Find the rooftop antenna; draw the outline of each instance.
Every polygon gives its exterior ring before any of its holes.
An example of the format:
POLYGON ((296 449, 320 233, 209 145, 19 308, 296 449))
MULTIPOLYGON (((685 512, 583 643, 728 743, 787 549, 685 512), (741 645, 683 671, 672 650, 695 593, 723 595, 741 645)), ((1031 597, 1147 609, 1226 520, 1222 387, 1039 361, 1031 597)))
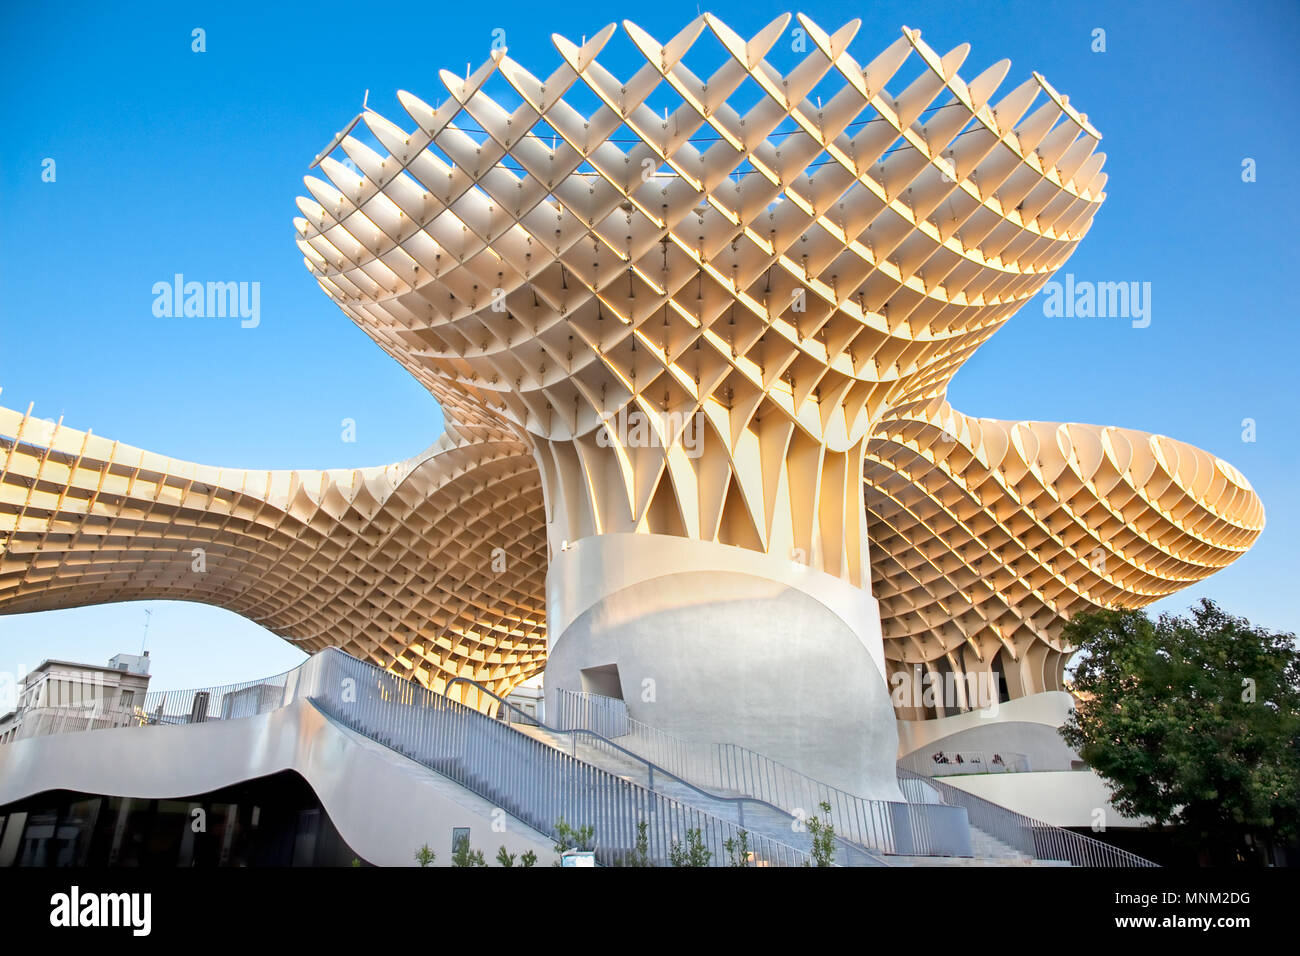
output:
POLYGON ((142 641, 141 656, 144 656, 145 652, 145 647, 147 643, 147 637, 152 611, 146 608, 144 612, 146 620, 145 621, 144 632, 142 641))

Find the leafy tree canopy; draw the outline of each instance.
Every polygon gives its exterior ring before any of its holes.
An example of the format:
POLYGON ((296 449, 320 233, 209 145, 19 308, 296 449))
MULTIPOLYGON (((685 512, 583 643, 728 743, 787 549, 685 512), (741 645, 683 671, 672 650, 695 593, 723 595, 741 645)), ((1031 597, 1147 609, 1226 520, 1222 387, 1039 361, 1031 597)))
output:
POLYGON ((1189 837, 1239 845, 1246 834, 1277 841, 1296 839, 1300 817, 1300 658, 1293 634, 1268 631, 1224 612, 1213 601, 1203 600, 1187 617, 1165 614, 1153 621, 1142 611, 1107 609, 1075 616, 1064 629, 1063 638, 1082 652, 1074 671, 1073 688, 1081 700, 1061 735, 1112 786, 1114 807, 1127 816, 1143 815, 1185 828, 1189 837))

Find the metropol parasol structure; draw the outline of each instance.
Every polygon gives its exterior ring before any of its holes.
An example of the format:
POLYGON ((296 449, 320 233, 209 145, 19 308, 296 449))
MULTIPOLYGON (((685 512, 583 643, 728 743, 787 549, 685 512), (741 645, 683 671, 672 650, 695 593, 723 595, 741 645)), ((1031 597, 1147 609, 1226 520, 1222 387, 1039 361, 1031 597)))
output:
MULTIPOLYGON (((911 29, 865 62, 849 53, 858 20, 828 34, 805 17, 781 17, 749 39, 704 14, 664 44, 627 21, 576 44, 556 35, 559 66, 538 77, 500 50, 464 78, 445 72, 437 106, 402 91, 400 122, 366 110, 319 159, 293 225, 307 267, 336 306, 431 392, 445 410, 446 432, 425 452, 399 464, 353 470, 267 472, 189 464, 7 409, 0 413, 0 614, 136 599, 186 599, 233 609, 308 651, 334 645, 436 689, 465 676, 500 694, 545 670, 547 694, 576 689, 624 698, 632 717, 683 737, 739 743, 863 796, 894 797, 897 723, 945 713, 890 701, 891 678, 913 672, 990 677, 1013 699, 1060 689, 1069 653, 1059 634, 1072 613, 1100 606, 1140 607, 1208 576, 1243 554, 1264 527, 1263 507, 1242 474, 1217 457, 1172 439, 1115 427, 969 418, 948 405, 946 387, 961 364, 1051 278, 1088 231, 1106 186, 1098 131, 1039 74, 1006 87, 1007 60, 963 80, 967 44, 940 55, 911 29), (636 71, 620 79, 599 58, 614 40, 635 47, 636 71), (766 59, 794 34, 801 56, 785 74, 766 59), (687 64, 706 46, 719 66, 697 73, 687 64)), ((454 695, 488 708, 491 700, 458 683, 454 695)))

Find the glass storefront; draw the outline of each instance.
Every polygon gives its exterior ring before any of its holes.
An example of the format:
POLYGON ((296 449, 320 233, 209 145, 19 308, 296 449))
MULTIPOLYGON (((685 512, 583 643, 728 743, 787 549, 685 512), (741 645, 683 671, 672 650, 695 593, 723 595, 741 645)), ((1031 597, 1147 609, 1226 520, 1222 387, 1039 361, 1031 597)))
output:
POLYGON ((350 866, 357 857, 338 833, 313 791, 299 775, 286 772, 206 794, 176 799, 146 799, 90 795, 63 791, 46 792, 0 809, 0 866, 73 867, 350 866))

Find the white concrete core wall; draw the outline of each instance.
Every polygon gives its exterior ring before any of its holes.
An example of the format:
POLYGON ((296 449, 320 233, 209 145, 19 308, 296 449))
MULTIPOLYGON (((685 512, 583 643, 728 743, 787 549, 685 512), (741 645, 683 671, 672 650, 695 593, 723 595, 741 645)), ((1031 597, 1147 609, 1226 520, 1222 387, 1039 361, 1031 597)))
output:
POLYGON ((631 717, 690 740, 741 744, 823 782, 869 798, 901 800, 896 780, 897 728, 886 684, 878 606, 868 591, 796 562, 739 548, 667 535, 615 534, 585 538, 552 556, 547 583, 550 644, 545 683, 550 709, 558 689, 584 690, 583 670, 614 667, 631 717))

